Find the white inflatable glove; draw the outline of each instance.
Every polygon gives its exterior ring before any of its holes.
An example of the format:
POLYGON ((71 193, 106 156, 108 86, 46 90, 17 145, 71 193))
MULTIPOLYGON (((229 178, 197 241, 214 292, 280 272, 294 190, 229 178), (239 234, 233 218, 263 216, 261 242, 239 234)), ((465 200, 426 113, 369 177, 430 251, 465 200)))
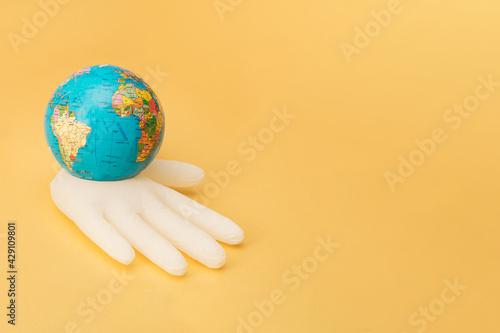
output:
POLYGON ((154 181, 154 179, 168 186, 184 187, 199 184, 204 177, 203 170, 193 165, 175 161, 155 160, 141 174, 132 179, 110 182, 101 182, 81 179, 73 176, 63 169, 56 176, 51 183, 51 195, 56 206, 69 218, 95 243, 114 259, 124 264, 129 264, 136 257, 132 246, 156 264, 171 274, 181 276, 186 272, 187 264, 178 249, 210 268, 220 268, 225 262, 225 252, 217 240, 229 244, 237 244, 243 241, 244 235, 243 230, 229 219, 177 192, 154 181))

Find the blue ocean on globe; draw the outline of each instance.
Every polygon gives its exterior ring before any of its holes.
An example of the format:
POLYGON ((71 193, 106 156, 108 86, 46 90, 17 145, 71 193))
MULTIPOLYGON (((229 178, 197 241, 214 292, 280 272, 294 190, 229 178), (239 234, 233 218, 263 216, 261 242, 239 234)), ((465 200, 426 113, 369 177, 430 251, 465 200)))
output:
POLYGON ((160 102, 148 84, 137 75, 121 67, 109 65, 97 65, 83 68, 66 78, 55 91, 47 106, 44 122, 45 136, 51 151, 61 166, 73 175, 79 178, 100 181, 115 181, 134 177, 150 164, 160 149, 164 133, 164 116, 160 102))

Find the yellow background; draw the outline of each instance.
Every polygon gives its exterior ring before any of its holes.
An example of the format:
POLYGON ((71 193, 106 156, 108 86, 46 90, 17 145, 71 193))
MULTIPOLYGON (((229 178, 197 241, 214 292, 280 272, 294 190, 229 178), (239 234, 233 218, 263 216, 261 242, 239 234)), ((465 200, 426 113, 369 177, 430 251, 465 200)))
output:
MULTIPOLYGON (((439 299, 446 280, 457 280, 468 288, 426 327, 425 332, 471 332, 492 333, 500 331, 500 211, 498 203, 500 196, 500 89, 492 94, 455 131, 442 117, 449 108, 475 93, 479 75, 500 81, 500 4, 497 0, 401 1, 400 12, 348 61, 340 49, 343 42, 353 45, 356 31, 374 20, 371 12, 387 8, 389 1, 296 1, 234 0, 221 19, 211 1, 121 1, 75 0, 60 6, 59 11, 15 52, 8 33, 22 35, 23 16, 30 20, 42 9, 36 0, 2 2, 0 43, 2 120, 0 127, 1 214, 0 232, 5 233, 9 219, 18 222, 18 326, 6 325, 6 238, 0 239, 1 332, 64 332, 68 322, 75 322, 82 332, 237 332, 239 316, 245 320, 255 311, 254 301, 268 300, 273 289, 282 290, 287 298, 253 332, 412 333, 422 326, 410 325, 409 316, 439 299), (223 270, 211 270, 188 258, 188 273, 180 279, 169 275, 139 254, 125 272, 135 277, 89 324, 75 311, 82 303, 101 292, 124 266, 110 259, 53 205, 48 188, 58 166, 45 144, 42 122, 47 102, 58 84, 68 75, 85 66, 103 63, 117 64, 145 77, 157 67, 170 75, 147 79, 161 99, 167 119, 165 140, 158 157, 189 162, 202 167, 208 173, 224 170, 228 161, 239 160, 243 170, 210 201, 210 207, 236 221, 247 233, 242 246, 224 246, 228 260, 223 270), (397 173, 400 155, 406 158, 417 148, 414 141, 428 139, 435 128, 443 128, 448 139, 392 192, 383 174, 387 171, 397 173), (267 127, 275 109, 285 109, 297 117, 250 163, 238 151, 238 145, 267 127), (294 290, 282 277, 292 266, 311 258, 320 238, 330 237, 341 246, 294 290)), ((198 200, 210 178, 195 189, 182 191, 198 200)))

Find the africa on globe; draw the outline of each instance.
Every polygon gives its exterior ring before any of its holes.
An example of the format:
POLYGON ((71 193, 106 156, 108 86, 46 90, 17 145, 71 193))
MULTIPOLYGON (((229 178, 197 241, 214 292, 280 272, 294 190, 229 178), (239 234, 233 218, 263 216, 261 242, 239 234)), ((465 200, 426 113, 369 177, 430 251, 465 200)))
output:
POLYGON ((74 176, 84 179, 99 181, 115 181, 131 178, 137 175, 151 163, 160 149, 164 133, 164 116, 159 99, 144 80, 130 71, 120 67, 105 64, 82 68, 65 79, 55 91, 47 106, 44 122, 45 136, 51 151, 61 166, 74 176))

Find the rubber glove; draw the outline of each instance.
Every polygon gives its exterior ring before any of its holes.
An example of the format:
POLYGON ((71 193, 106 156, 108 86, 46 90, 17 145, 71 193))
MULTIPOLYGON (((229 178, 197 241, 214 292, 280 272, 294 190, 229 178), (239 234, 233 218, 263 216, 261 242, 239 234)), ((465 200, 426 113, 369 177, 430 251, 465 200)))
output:
POLYGON ((155 160, 141 174, 131 179, 111 182, 101 182, 81 179, 73 176, 62 168, 50 184, 51 196, 56 206, 70 219, 95 243, 111 257, 124 264, 130 264, 135 256, 134 248, 170 274, 181 276, 186 272, 187 264, 179 250, 210 268, 219 268, 224 265, 226 257, 224 250, 216 240, 229 244, 239 244, 244 238, 243 230, 229 219, 183 195, 163 185, 179 187, 193 186, 201 182, 204 177, 203 170, 193 165, 175 161, 155 160))

